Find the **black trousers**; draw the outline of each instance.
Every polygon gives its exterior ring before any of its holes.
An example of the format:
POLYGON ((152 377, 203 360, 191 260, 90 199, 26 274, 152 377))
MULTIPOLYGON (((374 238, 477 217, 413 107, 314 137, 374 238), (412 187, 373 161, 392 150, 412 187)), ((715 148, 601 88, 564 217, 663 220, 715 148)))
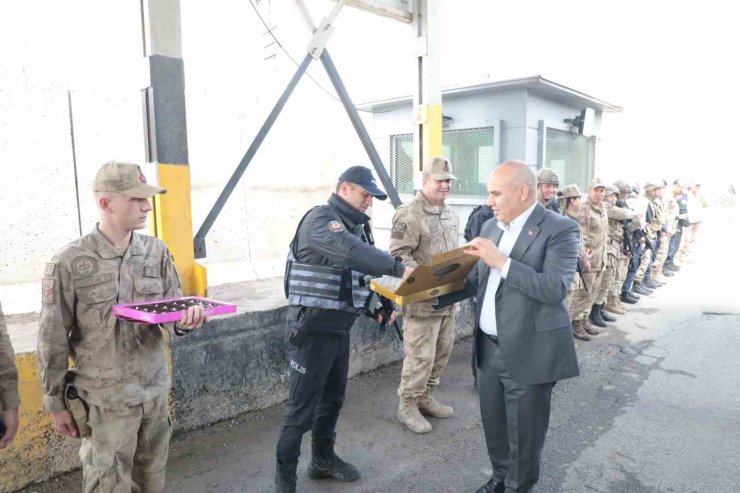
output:
POLYGON ((478 354, 478 383, 481 414, 488 452, 493 468, 493 478, 495 483, 505 483, 507 493, 512 492, 522 493, 529 492, 538 481, 541 452, 544 444, 549 422, 551 396, 554 382, 532 385, 524 385, 513 380, 507 371, 501 353, 499 345, 479 330, 477 334, 478 354))
POLYGON ((344 334, 310 334, 297 347, 288 341, 287 350, 289 369, 289 394, 281 426, 276 455, 280 463, 288 463, 297 461, 300 455, 302 435, 311 429, 314 441, 335 441, 335 427, 344 401, 349 363, 349 328, 344 334))

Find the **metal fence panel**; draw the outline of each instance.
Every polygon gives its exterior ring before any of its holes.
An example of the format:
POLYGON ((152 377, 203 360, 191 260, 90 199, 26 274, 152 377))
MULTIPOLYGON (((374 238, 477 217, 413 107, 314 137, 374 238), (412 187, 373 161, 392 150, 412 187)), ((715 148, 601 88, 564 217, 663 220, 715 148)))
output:
MULTIPOLYGON (((496 163, 496 154, 494 138, 494 127, 482 127, 466 129, 451 129, 443 131, 443 155, 452 161, 453 173, 457 179, 452 182, 451 196, 456 197, 485 198, 487 194, 487 180, 496 163)), ((412 194, 414 189, 413 178, 413 134, 390 135, 391 169, 391 177, 396 188, 400 194, 412 194)))
POLYGON ((587 137, 573 132, 552 128, 547 128, 545 158, 544 166, 554 169, 560 178, 560 186, 576 183, 585 193, 590 181, 593 177, 595 165, 596 141, 596 136, 587 137))

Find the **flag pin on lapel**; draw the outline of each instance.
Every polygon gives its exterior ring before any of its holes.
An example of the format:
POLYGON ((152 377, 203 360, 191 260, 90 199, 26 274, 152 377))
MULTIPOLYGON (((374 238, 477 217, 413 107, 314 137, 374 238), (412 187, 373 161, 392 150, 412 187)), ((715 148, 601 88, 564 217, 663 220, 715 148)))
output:
POLYGON ((533 236, 534 234, 535 233, 531 230, 529 230, 528 233, 529 236, 533 236))

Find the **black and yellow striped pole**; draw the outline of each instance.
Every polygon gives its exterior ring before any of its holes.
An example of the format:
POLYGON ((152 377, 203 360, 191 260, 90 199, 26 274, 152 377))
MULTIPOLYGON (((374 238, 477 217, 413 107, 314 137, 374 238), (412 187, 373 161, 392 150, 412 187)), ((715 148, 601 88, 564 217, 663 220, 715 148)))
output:
POLYGON ((421 172, 424 164, 432 157, 443 155, 443 121, 440 76, 439 3, 435 0, 413 0, 412 23, 416 39, 417 79, 414 94, 414 153, 415 187, 419 187, 421 183, 421 172))
POLYGON ((191 210, 191 188, 188 152, 184 79, 184 66, 181 47, 180 0, 141 0, 141 8, 144 55, 147 59, 150 84, 142 93, 143 101, 147 160, 156 164, 159 185, 167 189, 167 194, 155 196, 152 226, 153 234, 165 242, 175 258, 175 263, 181 278, 185 295, 207 295, 207 270, 195 261, 193 245, 193 234, 191 210))

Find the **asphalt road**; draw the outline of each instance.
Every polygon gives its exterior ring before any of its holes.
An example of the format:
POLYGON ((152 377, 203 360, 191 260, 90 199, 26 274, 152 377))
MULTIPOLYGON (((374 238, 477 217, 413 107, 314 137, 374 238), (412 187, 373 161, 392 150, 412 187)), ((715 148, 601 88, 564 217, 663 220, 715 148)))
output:
MULTIPOLYGON (((703 242, 701 261, 685 267, 674 279, 610 326, 607 334, 577 345, 582 376, 558 383, 555 388, 550 428, 543 454, 541 478, 535 492, 708 492, 725 493, 740 491, 740 393, 737 388, 740 381, 740 309, 737 291, 728 280, 739 279, 720 256, 712 255, 711 241, 703 242)), ((359 467, 363 476, 356 484, 308 480, 305 472, 310 453, 310 434, 306 435, 299 471, 299 492, 472 492, 490 477, 477 400, 469 370, 470 340, 457 344, 436 398, 455 407, 455 417, 445 420, 433 420, 434 432, 415 436, 395 420, 399 364, 391 365, 350 380, 346 404, 338 425, 337 453, 359 467)), ((277 406, 174 437, 168 468, 168 492, 270 492, 274 471, 274 450, 282 406, 277 406)), ((25 492, 79 491, 79 471, 29 488, 25 492)))

